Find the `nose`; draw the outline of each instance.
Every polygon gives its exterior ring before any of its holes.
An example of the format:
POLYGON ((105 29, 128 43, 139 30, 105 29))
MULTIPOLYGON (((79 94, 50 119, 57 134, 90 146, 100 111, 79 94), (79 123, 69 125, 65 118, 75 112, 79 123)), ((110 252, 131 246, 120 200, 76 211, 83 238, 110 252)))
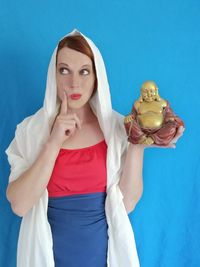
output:
POLYGON ((75 89, 75 88, 79 88, 80 84, 80 80, 78 74, 73 73, 71 76, 70 83, 70 88, 75 89))
POLYGON ((151 92, 149 91, 147 92, 148 96, 151 96, 151 92))

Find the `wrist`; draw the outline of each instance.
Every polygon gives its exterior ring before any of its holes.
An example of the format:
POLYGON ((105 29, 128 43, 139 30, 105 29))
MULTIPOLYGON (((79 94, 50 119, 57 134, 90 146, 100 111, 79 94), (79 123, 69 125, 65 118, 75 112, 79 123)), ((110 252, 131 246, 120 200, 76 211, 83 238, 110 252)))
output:
POLYGON ((51 140, 47 140, 47 141, 44 146, 45 148, 46 149, 52 151, 59 151, 61 147, 62 146, 56 143, 51 140))
POLYGON ((130 147, 132 149, 139 150, 143 151, 145 147, 145 145, 143 144, 135 144, 130 142, 129 148, 130 147))

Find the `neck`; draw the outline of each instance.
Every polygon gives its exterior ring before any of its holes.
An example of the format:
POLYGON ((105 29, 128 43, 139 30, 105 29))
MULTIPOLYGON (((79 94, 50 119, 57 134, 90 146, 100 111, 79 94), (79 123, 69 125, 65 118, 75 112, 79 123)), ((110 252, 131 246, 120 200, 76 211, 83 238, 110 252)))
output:
POLYGON ((78 109, 68 109, 68 112, 71 113, 76 113, 79 119, 81 120, 82 124, 83 126, 83 124, 91 122, 97 119, 90 106, 88 102, 87 104, 85 104, 82 108, 78 109))

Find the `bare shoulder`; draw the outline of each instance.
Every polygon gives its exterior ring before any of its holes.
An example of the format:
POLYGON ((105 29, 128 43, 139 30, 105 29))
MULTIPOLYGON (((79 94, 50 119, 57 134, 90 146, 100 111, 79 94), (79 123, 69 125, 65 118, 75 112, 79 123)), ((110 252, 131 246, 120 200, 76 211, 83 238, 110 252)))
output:
POLYGON ((135 110, 136 108, 137 112, 141 104, 138 99, 134 104, 135 110))
POLYGON ((162 107, 166 107, 167 105, 167 101, 161 98, 160 101, 159 101, 162 106, 162 107))

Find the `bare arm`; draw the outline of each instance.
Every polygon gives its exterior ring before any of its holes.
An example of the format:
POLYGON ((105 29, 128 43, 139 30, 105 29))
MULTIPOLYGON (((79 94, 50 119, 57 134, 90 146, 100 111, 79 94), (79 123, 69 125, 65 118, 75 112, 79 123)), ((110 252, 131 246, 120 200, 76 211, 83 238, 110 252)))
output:
POLYGON ((49 142, 47 142, 43 147, 39 155, 36 160, 28 170, 27 170, 20 176, 14 181, 9 184, 7 190, 6 195, 7 193, 7 199, 10 201, 13 212, 20 216, 24 216, 29 209, 35 205, 43 193, 48 183, 52 173, 56 158, 59 152, 59 147, 54 145, 49 142))
POLYGON ((52 173, 56 159, 58 155, 60 148, 65 140, 69 138, 79 129, 81 129, 81 123, 79 119, 76 114, 67 114, 67 97, 64 93, 59 115, 57 116, 52 129, 50 137, 42 148, 37 158, 30 168, 23 173, 15 180, 9 184, 6 192, 8 200, 10 201, 13 212, 20 216, 24 216, 38 201, 46 188, 52 173))
POLYGON ((120 177, 119 186, 121 191, 124 197, 123 201, 126 209, 128 213, 132 211, 135 207, 140 198, 141 198, 143 190, 143 178, 142 174, 143 166, 143 162, 144 146, 139 144, 137 145, 130 143, 128 149, 123 169, 121 179, 120 177))

